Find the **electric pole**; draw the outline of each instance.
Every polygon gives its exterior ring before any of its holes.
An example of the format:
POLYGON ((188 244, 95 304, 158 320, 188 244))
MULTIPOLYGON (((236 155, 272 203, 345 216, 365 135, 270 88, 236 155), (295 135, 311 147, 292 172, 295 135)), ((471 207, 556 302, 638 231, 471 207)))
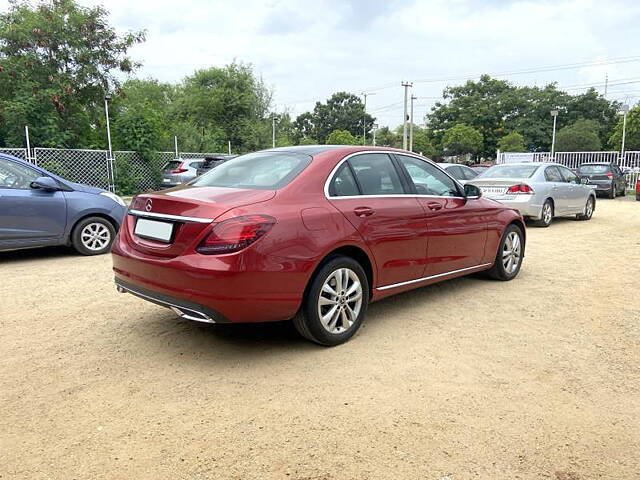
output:
POLYGON ((364 103, 363 114, 363 145, 366 145, 366 129, 367 125, 366 118, 366 114, 367 96, 371 95, 375 95, 375 93, 369 93, 363 92, 362 95, 364 100, 363 105, 364 103))
POLYGON ((413 137, 414 115, 414 100, 418 98, 416 97, 412 94, 410 100, 410 116, 409 137, 409 151, 413 151, 413 137))
POLYGON ((558 109, 555 109, 550 111, 550 113, 553 118, 553 131, 552 135, 551 154, 551 160, 554 161, 555 148, 556 126, 556 122, 559 111, 558 109))
POLYGON ((407 135, 408 105, 408 88, 412 86, 412 82, 404 82, 404 80, 401 84, 404 88, 404 107, 403 130, 403 149, 406 150, 407 148, 407 135))
POLYGON ((620 159, 624 166, 625 162, 626 164, 625 151, 626 129, 626 123, 627 115, 629 111, 629 105, 625 104, 626 105, 623 105, 621 109, 621 113, 623 114, 623 127, 621 147, 621 154, 620 159))
POLYGON ((605 99, 607 97, 608 87, 608 73, 606 73, 605 76, 605 82, 604 95, 605 99))

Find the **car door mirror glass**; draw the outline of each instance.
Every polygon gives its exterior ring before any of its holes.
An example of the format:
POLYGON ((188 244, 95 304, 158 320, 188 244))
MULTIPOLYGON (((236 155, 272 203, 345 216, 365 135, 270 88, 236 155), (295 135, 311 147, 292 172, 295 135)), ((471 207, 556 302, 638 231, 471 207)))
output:
POLYGON ((473 185, 468 183, 464 185, 464 189, 465 197, 470 198, 477 198, 482 196, 482 193, 480 188, 475 185, 473 185))
POLYGON ((52 178, 43 176, 37 178, 31 182, 30 187, 33 189, 39 189, 47 191, 56 191, 60 190, 60 188, 56 181, 52 178))

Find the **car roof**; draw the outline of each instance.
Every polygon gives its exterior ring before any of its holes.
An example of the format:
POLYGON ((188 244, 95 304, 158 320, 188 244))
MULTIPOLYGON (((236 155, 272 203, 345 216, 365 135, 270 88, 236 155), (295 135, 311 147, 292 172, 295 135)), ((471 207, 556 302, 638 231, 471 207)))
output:
POLYGON ((600 162, 585 162, 580 164, 579 166, 588 165, 604 165, 609 166, 614 162, 610 162, 602 161, 600 162))
POLYGON ((386 147, 355 145, 301 145, 297 146, 278 147, 264 150, 260 152, 286 152, 306 154, 306 155, 313 156, 319 155, 331 151, 338 151, 342 150, 346 153, 371 152, 385 152, 412 155, 427 158, 422 155, 404 150, 390 147, 386 147))
POLYGON ((470 168, 469 166, 461 164, 453 163, 441 162, 436 164, 442 167, 457 166, 463 167, 470 168))

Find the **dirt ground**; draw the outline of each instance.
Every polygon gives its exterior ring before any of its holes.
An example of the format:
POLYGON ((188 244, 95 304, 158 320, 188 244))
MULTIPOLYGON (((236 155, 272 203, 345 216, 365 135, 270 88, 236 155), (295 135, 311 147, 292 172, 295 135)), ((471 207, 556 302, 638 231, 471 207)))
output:
POLYGON ((0 479, 9 479, 429 479, 538 479, 567 480, 640 479, 640 203, 629 199, 600 200, 592 221, 557 220, 549 229, 529 228, 527 255, 519 278, 506 284, 474 277, 458 279, 397 296, 373 305, 363 329, 349 344, 328 350, 301 340, 289 324, 211 326, 178 319, 172 312, 114 290, 109 256, 84 258, 64 248, 0 254, 1 303, 0 312, 0 479))

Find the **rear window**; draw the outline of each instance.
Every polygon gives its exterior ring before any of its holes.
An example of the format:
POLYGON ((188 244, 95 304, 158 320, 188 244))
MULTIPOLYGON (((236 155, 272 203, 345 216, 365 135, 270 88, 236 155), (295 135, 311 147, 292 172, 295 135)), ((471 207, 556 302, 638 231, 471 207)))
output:
POLYGON ((202 186, 257 189, 272 190, 282 188, 297 176, 311 161, 311 157, 303 154, 287 152, 257 152, 235 158, 233 162, 225 162, 193 181, 191 185, 202 186))
POLYGON ((490 168, 480 174, 478 178, 528 178, 532 177, 539 167, 538 165, 498 165, 490 168))
POLYGON ((179 168, 182 162, 180 160, 176 160, 174 161, 170 161, 165 164, 163 168, 163 173, 168 173, 179 168))
POLYGON ((609 165, 599 165, 595 164, 593 165, 583 165, 579 167, 579 173, 584 174, 599 174, 608 173, 612 171, 609 165))

